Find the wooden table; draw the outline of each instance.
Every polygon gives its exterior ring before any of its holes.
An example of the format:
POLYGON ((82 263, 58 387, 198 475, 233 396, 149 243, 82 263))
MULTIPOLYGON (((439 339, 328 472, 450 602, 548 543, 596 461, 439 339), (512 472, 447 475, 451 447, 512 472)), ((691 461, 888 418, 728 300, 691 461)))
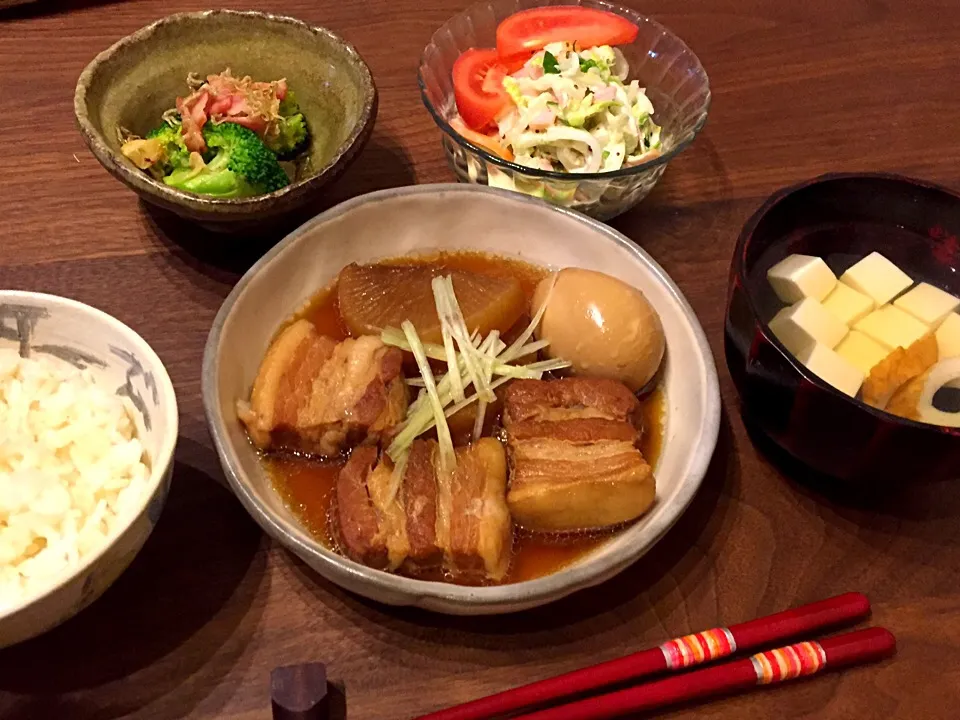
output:
MULTIPOLYGON (((264 536, 227 490, 203 420, 199 380, 201 354, 210 323, 223 298, 255 255, 247 248, 203 250, 205 238, 189 226, 157 220, 90 156, 73 124, 72 91, 84 64, 109 44, 165 13, 204 7, 184 0, 161 2, 40 1, 0 16, 0 286, 64 294, 98 307, 136 328, 159 353, 174 380, 181 407, 181 434, 171 495, 157 530, 127 573, 90 609, 47 635, 0 653, 0 716, 9 719, 268 718, 268 673, 277 665, 321 659, 344 685, 350 719, 403 718, 613 657, 680 634, 745 619, 852 589, 870 594, 876 621, 897 633, 901 652, 892 662, 671 713, 676 718, 955 718, 960 700, 960 488, 944 483, 889 499, 819 495, 756 449, 744 429, 722 354, 722 326, 728 263, 740 226, 766 195, 778 187, 831 170, 888 170, 960 187, 959 4, 954 0, 891 2, 872 0, 715 0, 631 2, 680 34, 699 54, 711 78, 715 98, 706 131, 670 168, 650 199, 612 224, 647 249, 677 281, 697 311, 717 357, 725 405, 719 445, 701 492, 677 526, 644 559, 609 583, 548 607, 516 616, 463 619, 385 608, 352 596, 315 575, 264 536)), ((368 148, 331 193, 330 203, 389 186, 452 180, 440 150, 439 134, 420 102, 416 84, 417 57, 434 29, 469 0, 270 0, 255 5, 330 27, 354 43, 372 67, 382 98, 376 130, 368 148)))

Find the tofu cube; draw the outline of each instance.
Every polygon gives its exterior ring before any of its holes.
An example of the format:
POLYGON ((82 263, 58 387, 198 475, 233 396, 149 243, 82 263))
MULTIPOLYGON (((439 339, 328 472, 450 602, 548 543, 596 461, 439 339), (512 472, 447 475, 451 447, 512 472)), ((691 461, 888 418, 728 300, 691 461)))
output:
POLYGON ((824 309, 821 303, 811 298, 807 298, 791 306, 782 309, 769 323, 770 330, 794 356, 798 356, 815 343, 819 343, 832 350, 847 333, 849 328, 824 309))
POLYGON ((823 305, 825 309, 846 325, 851 326, 871 312, 875 306, 873 301, 870 297, 855 290, 844 283, 838 282, 835 287, 823 301, 823 305))
POLYGON ((949 314, 954 313, 960 305, 960 300, 941 289, 927 283, 921 283, 896 299, 893 304, 932 328, 938 327, 949 314))
POLYGON ((853 365, 836 352, 819 343, 815 343, 798 356, 798 360, 813 373, 837 389, 851 397, 856 396, 865 378, 865 373, 853 365))
POLYGON ((848 334, 835 348, 836 352, 845 360, 860 370, 866 375, 889 354, 890 350, 859 330, 851 330, 848 334))
POLYGON ((852 266, 841 276, 840 281, 871 298, 878 307, 887 303, 912 284, 911 278, 890 261, 878 252, 873 252, 852 266))
POLYGON ((774 265, 767 273, 767 278, 778 297, 786 304, 793 304, 809 297, 821 302, 834 287, 837 281, 835 275, 821 258, 807 255, 793 254, 774 265))
POLYGON ((874 311, 855 324, 853 328, 864 333, 890 350, 900 347, 907 348, 931 331, 926 325, 902 310, 892 305, 885 305, 874 311))
POLYGON ((956 313, 951 313, 944 320, 937 329, 936 334, 938 345, 938 354, 940 360, 951 357, 960 356, 960 316, 956 313))

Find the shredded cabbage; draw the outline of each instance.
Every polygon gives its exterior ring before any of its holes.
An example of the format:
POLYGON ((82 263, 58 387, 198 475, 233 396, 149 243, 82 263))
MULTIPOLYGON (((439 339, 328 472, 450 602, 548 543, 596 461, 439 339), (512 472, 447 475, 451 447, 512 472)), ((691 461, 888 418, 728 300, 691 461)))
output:
POLYGON ((638 164, 658 155, 661 147, 660 129, 653 121, 654 107, 637 80, 626 82, 629 68, 621 52, 613 47, 605 46, 577 50, 572 43, 552 43, 535 55, 520 70, 503 80, 504 87, 515 106, 497 121, 500 141, 513 152, 517 163, 533 168, 574 173, 591 173, 616 170, 638 164))

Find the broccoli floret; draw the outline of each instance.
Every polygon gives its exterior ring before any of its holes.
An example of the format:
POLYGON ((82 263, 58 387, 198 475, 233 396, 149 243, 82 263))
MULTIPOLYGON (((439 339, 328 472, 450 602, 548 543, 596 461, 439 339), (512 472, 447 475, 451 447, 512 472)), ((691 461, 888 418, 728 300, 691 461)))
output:
POLYGON ((310 139, 310 133, 293 91, 288 90, 279 107, 279 113, 281 117, 277 123, 277 133, 267 138, 267 145, 281 160, 290 160, 305 149, 310 139))
POLYGON ((279 109, 279 114, 284 117, 289 117, 301 113, 300 107, 293 91, 288 89, 283 100, 280 102, 279 109))
POLYGON ((139 168, 145 171, 155 179, 160 180, 177 168, 186 167, 189 161, 189 152, 185 146, 178 126, 172 127, 166 122, 149 132, 144 139, 131 135, 124 139, 120 151, 139 168))
POLYGON ((165 122, 148 132, 145 139, 157 139, 161 141, 164 153, 161 161, 158 166, 165 176, 177 169, 188 167, 189 153, 185 145, 179 125, 173 126, 165 122))
POLYGON ((309 142, 310 135, 303 114, 298 114, 288 117, 282 117, 277 124, 278 133, 267 140, 268 147, 282 160, 289 160, 304 150, 309 142))
POLYGON ((202 167, 177 169, 164 179, 165 184, 188 192, 225 198, 238 198, 270 193, 289 184, 289 179, 279 164, 276 157, 254 132, 235 123, 225 122, 218 124, 209 123, 204 127, 203 135, 212 158, 202 167))

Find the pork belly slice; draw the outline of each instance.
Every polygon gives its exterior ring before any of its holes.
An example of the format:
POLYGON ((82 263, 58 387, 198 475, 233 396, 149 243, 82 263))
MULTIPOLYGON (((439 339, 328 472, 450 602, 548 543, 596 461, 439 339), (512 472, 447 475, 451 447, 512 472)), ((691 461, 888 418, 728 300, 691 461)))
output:
POLYGON ((637 448, 639 432, 629 419, 635 416, 639 405, 630 390, 616 381, 577 378, 552 381, 523 380, 511 383, 506 393, 504 419, 510 464, 510 489, 506 499, 512 516, 518 524, 532 531, 559 532, 604 528, 633 520, 648 510, 655 498, 655 479, 651 468, 637 448))
POLYGON ((442 564, 444 553, 437 540, 437 511, 438 497, 437 468, 439 464, 437 442, 419 439, 412 444, 404 473, 401 494, 409 542, 409 553, 405 569, 412 573, 439 568, 442 564))
POLYGON ((634 394, 621 382, 609 379, 573 377, 550 381, 519 379, 512 382, 506 387, 503 420, 504 426, 526 421, 556 421, 591 418, 631 422, 639 409, 639 402, 634 394))
POLYGON ((364 446, 356 448, 337 479, 337 527, 335 533, 348 557, 373 567, 416 574, 442 567, 460 579, 470 581, 501 580, 509 568, 513 532, 511 518, 506 503, 506 460, 502 444, 491 438, 483 438, 472 446, 458 449, 458 466, 452 473, 441 470, 437 442, 430 440, 417 440, 413 445, 401 479, 388 459, 382 458, 378 462, 376 448, 364 446))
POLYGON ((395 571, 405 561, 409 553, 409 543, 406 526, 406 519, 399 493, 400 479, 388 463, 378 463, 378 448, 371 446, 357 447, 338 475, 336 487, 338 527, 334 533, 347 556, 368 566, 395 571))
POLYGON ((482 438, 469 446, 457 449, 457 466, 454 472, 446 473, 438 469, 439 502, 438 515, 438 529, 439 543, 445 550, 445 566, 452 573, 465 580, 502 580, 508 571, 511 557, 513 530, 512 520, 506 501, 507 470, 505 452, 500 442, 493 438, 482 438))
POLYGON ((363 336, 338 342, 319 334, 308 320, 299 320, 284 329, 271 345, 261 365, 253 387, 250 403, 238 402, 238 416, 245 425, 253 442, 262 449, 284 448, 326 456, 338 455, 368 438, 374 439, 404 419, 408 402, 406 388, 402 375, 402 353, 399 349, 385 346, 378 337, 363 336))

